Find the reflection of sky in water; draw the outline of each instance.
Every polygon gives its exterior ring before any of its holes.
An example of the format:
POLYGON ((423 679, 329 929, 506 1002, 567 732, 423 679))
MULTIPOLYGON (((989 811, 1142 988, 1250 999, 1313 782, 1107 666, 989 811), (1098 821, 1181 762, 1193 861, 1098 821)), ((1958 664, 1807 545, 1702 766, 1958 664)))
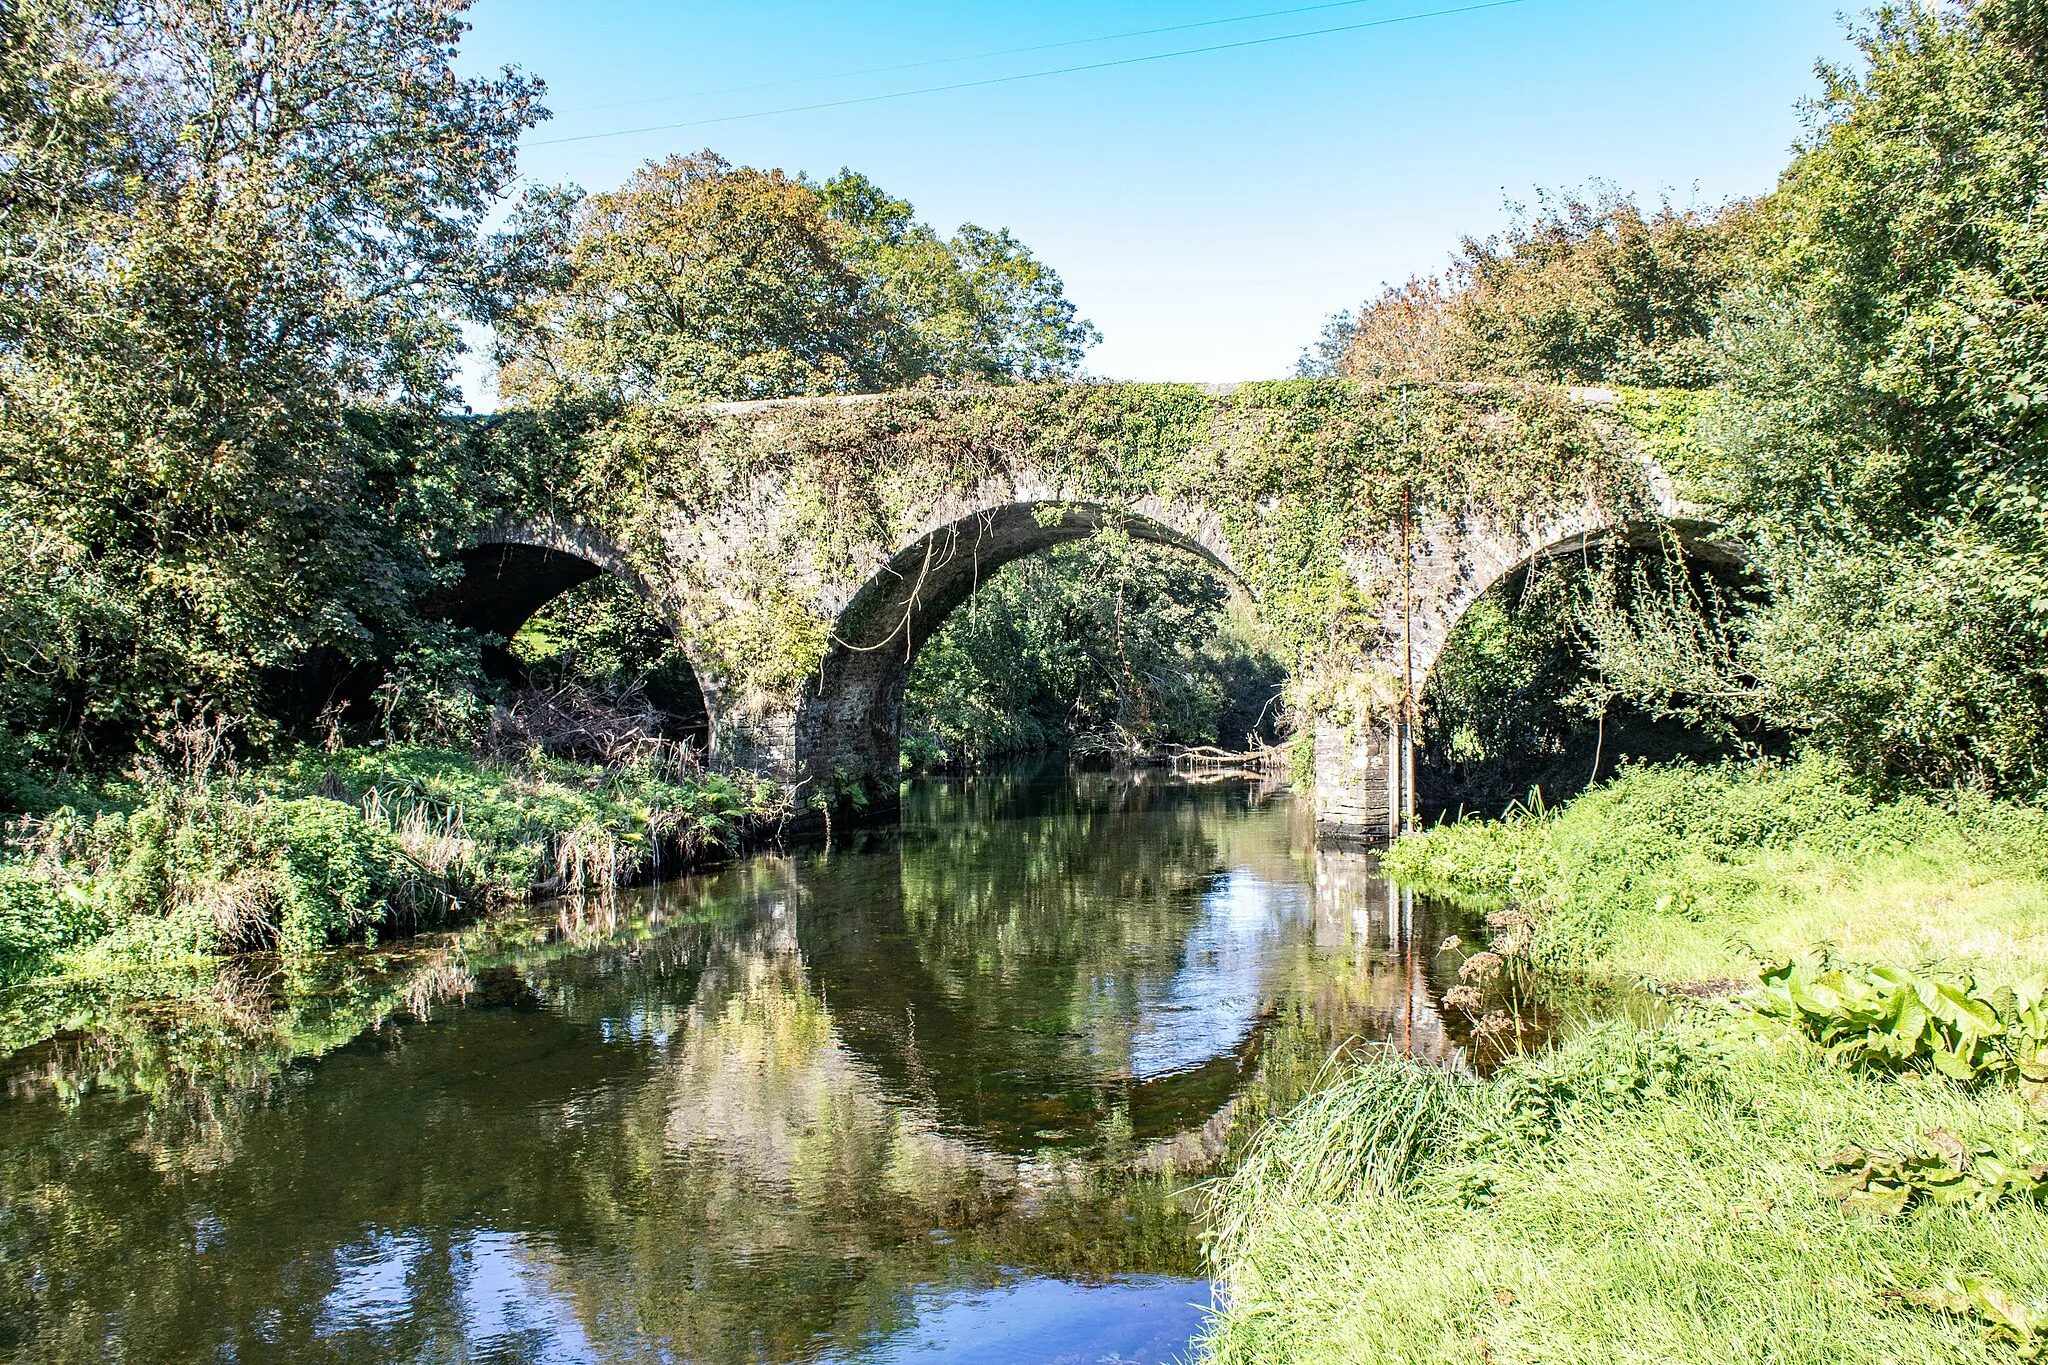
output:
POLYGON ((323 1336, 361 1328, 372 1328, 401 1321, 410 1311, 412 1296, 409 1284, 415 1261, 423 1249, 416 1238, 380 1235, 361 1245, 337 1252, 337 1282, 322 1308, 323 1336))
POLYGON ((418 1305, 422 1282, 446 1277, 456 1321, 445 1323, 451 1337, 463 1343, 462 1359, 478 1361, 504 1359, 548 1365, 595 1361, 599 1356, 582 1330, 572 1299, 558 1292, 548 1276, 546 1255, 517 1233, 482 1231, 465 1235, 446 1250, 447 1266, 434 1266, 435 1249, 419 1236, 382 1234, 338 1253, 337 1282, 323 1303, 321 1336, 331 1338, 358 1334, 381 1335, 417 1317, 443 1318, 435 1304, 418 1305))
MULTIPOLYGON (((558 1291, 549 1278, 550 1254, 519 1234, 483 1230, 467 1235, 446 1250, 447 1266, 435 1265, 436 1249, 417 1234, 381 1234, 338 1253, 337 1282, 323 1303, 321 1336, 339 1345, 350 1336, 359 1350, 423 1325, 465 1361, 515 1361, 537 1365, 582 1365, 618 1354, 636 1356, 655 1344, 615 1342, 602 1351, 585 1336, 570 1298, 558 1291), (447 1285, 453 1313, 437 1306, 425 1285, 438 1280, 447 1285)), ((1096 1284, 1030 1277, 994 1287, 929 1287, 914 1294, 914 1325, 849 1352, 834 1350, 814 1358, 817 1365, 895 1365, 929 1361, 960 1365, 1167 1365, 1182 1358, 1209 1311, 1210 1289, 1204 1281, 1134 1275, 1096 1284)))
POLYGON ((1027 1279, 998 1288, 920 1297, 918 1324, 852 1356, 836 1352, 819 1358, 818 1365, 907 1365, 911 1362, 944 1362, 948 1365, 1160 1365, 1184 1359, 1208 1312, 1209 1288, 1204 1282, 1163 1277, 1134 1277, 1087 1286, 1050 1279, 1027 1279))
POLYGON ((1300 920, 1309 911, 1306 887, 1267 882, 1245 867, 1226 873, 1203 897, 1200 918, 1185 940, 1179 968, 1164 982, 1148 983, 1141 996, 1142 1018, 1131 1044, 1130 1068, 1133 1079, 1143 1080, 1191 1068, 1233 1051, 1253 1027, 1262 1001, 1262 986, 1271 950, 1282 931, 1300 920))

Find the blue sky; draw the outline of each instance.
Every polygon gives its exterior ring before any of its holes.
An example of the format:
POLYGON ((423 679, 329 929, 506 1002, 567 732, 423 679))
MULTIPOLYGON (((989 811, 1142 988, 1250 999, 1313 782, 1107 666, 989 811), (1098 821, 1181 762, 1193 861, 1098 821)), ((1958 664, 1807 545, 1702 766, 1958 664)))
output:
MULTIPOLYGON (((1815 92, 1814 61, 1849 58, 1835 0, 1530 0, 1294 40, 932 94, 753 117, 758 113, 1464 8, 1478 0, 1362 0, 1293 14, 1101 42, 1070 41, 1295 8, 1314 0, 826 4, 813 0, 712 4, 621 0, 477 0, 465 64, 517 64, 546 78, 555 119, 529 135, 522 169, 535 180, 611 188, 646 158, 709 146, 734 161, 827 175, 846 165, 867 173, 944 231, 965 220, 1010 228, 1064 275, 1069 295, 1105 334, 1087 369, 1110 378, 1224 381, 1283 375, 1329 314, 1413 273, 1440 271, 1459 235, 1501 228, 1507 202, 1600 178, 1645 196, 1712 202, 1769 188, 1801 129, 1799 101, 1815 92), (685 126, 577 141, 558 140, 671 123, 685 126), (1035 52, 956 58, 1041 44, 1072 44, 1035 52)), ((472 401, 491 401, 470 374, 472 401)))

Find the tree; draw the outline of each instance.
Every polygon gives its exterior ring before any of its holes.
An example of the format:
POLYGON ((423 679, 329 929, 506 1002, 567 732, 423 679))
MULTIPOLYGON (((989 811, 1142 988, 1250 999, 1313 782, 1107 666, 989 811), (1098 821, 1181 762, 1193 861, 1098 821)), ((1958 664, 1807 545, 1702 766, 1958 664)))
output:
POLYGON ((1182 552, 1108 533, 1007 565, 981 584, 972 601, 956 610, 921 651, 906 688, 903 713, 906 754, 964 764, 1081 744, 1121 752, 1159 742, 1244 744, 1249 732, 1270 731, 1283 671, 1270 650, 1230 608, 1227 591, 1208 568, 1182 552))
POLYGON ((690 402, 884 390, 921 381, 1004 382, 1070 374, 1095 334, 1065 298, 1062 281, 1009 233, 966 226, 949 242, 915 219, 912 207, 850 170, 821 185, 778 171, 736 167, 709 151, 647 163, 619 191, 590 195, 560 188, 531 195, 500 245, 500 392, 528 405, 572 395, 690 402))
POLYGON ((478 223, 513 175, 517 136, 540 117, 538 83, 513 72, 472 80, 454 74, 463 0, 25 0, 0 12, 0 273, 0 558, 56 567, 73 629, 51 649, 47 576, 0 583, 0 641, 9 725, 125 732, 173 700, 253 710, 264 670, 324 646, 360 655, 408 604, 426 569, 418 542, 384 513, 419 474, 400 451, 374 448, 350 413, 371 404, 428 414, 449 399, 456 321, 475 294, 478 223))
POLYGON ((2048 422, 2048 222, 2038 210, 2048 179, 2048 8, 2033 0, 1884 8, 1859 35, 1864 71, 1826 70, 1812 131, 1774 193, 1758 206, 1762 252, 1754 278, 1732 297, 1715 331, 1728 384, 1712 432, 1719 450, 1709 490, 1754 548, 1774 601, 1754 622, 1751 667, 1780 693, 1782 715, 1874 774, 1942 785, 1966 783, 2032 793, 2048 784, 2041 755, 2048 744, 2048 422))
POLYGON ((1303 373, 1342 373, 1366 382, 1430 382, 1522 378, 1560 383, 1700 387, 1712 381, 1711 323, 1721 294, 1737 277, 1747 216, 1741 205, 1706 213, 1664 205, 1647 216, 1632 198, 1604 188, 1589 196, 1546 197, 1536 214, 1494 238, 1464 238, 1446 279, 1415 279, 1333 319, 1320 342, 1302 361, 1303 373))

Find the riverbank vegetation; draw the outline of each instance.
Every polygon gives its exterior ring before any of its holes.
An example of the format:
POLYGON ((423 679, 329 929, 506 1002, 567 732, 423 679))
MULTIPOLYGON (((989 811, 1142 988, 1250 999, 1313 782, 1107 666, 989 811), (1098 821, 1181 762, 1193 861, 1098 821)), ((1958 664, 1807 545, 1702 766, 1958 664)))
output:
POLYGON ((1636 767, 1559 809, 1519 809, 1503 820, 1448 823, 1401 841, 1385 859, 1391 876, 1454 899, 1523 906, 1538 913, 1534 960, 1544 969, 1623 985, 1692 986, 1740 981, 1754 974, 1757 960, 1784 957, 1824 944, 1854 960, 1908 965, 1938 961, 1956 969, 2022 975, 2048 969, 2048 815, 2040 807, 1966 794, 1944 802, 1920 795, 1882 796, 1859 790, 1839 763, 1817 756, 1800 762, 1636 767))
POLYGON ((2041 1124, 2011 1085, 1971 1089, 1914 1071, 1903 1075, 1834 1066, 1811 1041, 1764 1037, 1749 1021, 1699 1010, 1663 1026, 1606 1025, 1482 1084, 1457 1084, 1401 1062, 1374 1068, 1269 1130, 1263 1148, 1220 1193, 1232 1217, 1217 1248, 1231 1304, 1208 1343, 1218 1361, 1609 1361, 1614 1360, 1975 1361, 2036 1355, 2044 1342, 2039 1286, 2048 1282, 2048 1208, 2041 1200, 2041 1124), (1940 1167, 1944 1148, 2031 1172, 2009 1189, 1924 1199, 1903 1215, 1875 1216, 1846 1203, 1835 1157, 1853 1147, 1919 1155, 1923 1171, 1940 1167), (1343 1135, 1365 1130, 1401 1144, 1348 1150, 1343 1135), (1376 1118, 1393 1111, 1419 1115, 1399 1124, 1376 1118))
MULTIPOLYGON (((1261 1148, 1217 1193, 1216 1263, 1229 1301, 1209 1343, 1219 1361, 2035 1360, 2048 1340, 2048 818, 2043 812, 2044 551, 2036 270, 2048 243, 2033 203, 2048 156, 2048 25, 2036 5, 1981 1, 1888 7, 1860 28, 1863 69, 1826 72, 1810 133, 1774 193, 1724 210, 1643 212, 1620 195, 1555 201, 1503 238, 1465 243, 1448 280, 1415 282, 1336 320, 1305 366, 1393 380, 1506 373, 1589 384, 1672 386, 1657 395, 1623 392, 1687 496, 1716 518, 1751 577, 1717 588, 1670 556, 1662 570, 1591 557, 1558 616, 1577 651, 1552 693, 1687 721, 1727 746, 1721 760, 1629 765, 1560 809, 1529 793, 1499 821, 1449 821, 1399 842, 1386 861, 1395 877, 1505 914, 1464 987, 1476 1009, 1500 976, 1644 988, 1646 1003, 1468 1085, 1395 1062, 1366 1067, 1268 1128, 1261 1148)), ((1518 621, 1497 611, 1468 653, 1516 658, 1518 621)), ((1468 749, 1515 739, 1467 720, 1468 749)))
POLYGON ((216 731, 187 729, 177 750, 127 776, 72 790, 61 805, 14 824, 12 860, 0 865, 0 981, 51 971, 254 950, 304 956, 329 946, 462 923, 493 907, 522 904, 533 894, 602 890, 739 845, 745 834, 786 814, 786 794, 771 781, 706 772, 687 749, 667 744, 603 764, 552 758, 538 750, 495 758, 473 751, 402 745, 291 753, 245 768, 235 765, 216 731))

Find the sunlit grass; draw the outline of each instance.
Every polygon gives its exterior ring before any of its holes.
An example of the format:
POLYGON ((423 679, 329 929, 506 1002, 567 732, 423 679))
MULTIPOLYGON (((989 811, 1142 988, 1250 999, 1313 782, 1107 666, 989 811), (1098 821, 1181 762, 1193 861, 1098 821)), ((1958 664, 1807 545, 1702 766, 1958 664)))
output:
MULTIPOLYGON (((1908 1304, 1901 1294, 1981 1279, 2034 1313, 2048 1345, 2048 1208, 2029 1200, 1982 1208, 1919 1206, 1882 1221, 1846 1214, 1827 1188, 1829 1157, 1850 1145, 1910 1152, 1933 1127, 2008 1154, 2047 1135, 2010 1087, 1965 1088, 1930 1076, 1857 1075, 1830 1065, 1806 1042, 1772 1042, 1718 1007, 1688 1006, 1676 1021, 1599 1024, 1545 1056, 1514 1061, 1492 1083, 1450 1087, 1425 1156, 1397 1137, 1389 1154, 1373 1153, 1384 1098, 1421 1083, 1405 1065, 1316 1098, 1272 1126, 1254 1159, 1220 1193, 1215 1263, 1229 1299, 1207 1345, 1219 1362, 1962 1362, 2021 1358, 2012 1345, 1987 1345, 1988 1320, 1908 1304), (1345 1152, 1359 1169, 1399 1167, 1402 1182, 1303 1180, 1345 1152)), ((1386 859, 1394 876, 1464 901, 1524 906, 1539 918, 1533 958, 1552 982, 1746 983, 1762 959, 1830 946, 1843 959, 1975 974, 1986 986, 2048 971, 2048 817, 2039 809, 1978 799, 1884 801, 1852 789, 1837 770, 1809 764, 1638 769, 1560 810, 1444 827, 1402 842, 1386 859)))
POLYGON ((1692 982, 1749 979, 1759 956, 1789 955, 1828 943, 1850 958, 2011 976, 2048 970, 2048 816, 2037 808, 1970 798, 1949 809, 1917 798, 1886 803, 1855 792, 1824 765, 1638 769, 1556 812, 1510 821, 1445 825, 1402 843, 1387 856, 1392 875, 1453 898, 1519 902, 1547 916, 1538 944, 1539 962, 1575 976, 1622 981, 1692 982))
MULTIPOLYGON (((1941 1285, 1948 1276, 1983 1276, 2026 1301, 2048 1287, 2048 1209, 2014 1202, 1986 1211, 1919 1207, 1896 1219, 1869 1222, 1844 1213, 1825 1188, 1825 1158, 1848 1144, 1908 1146, 1928 1126, 2009 1149, 2028 1119, 2010 1089, 1968 1094, 1947 1082, 1861 1077, 1829 1069, 1805 1045, 1715 1044, 1712 1033, 1678 1025, 1692 1058, 1665 1087, 1604 1103, 1597 1092, 1547 1112, 1543 1132, 1517 1133, 1501 1112, 1529 1098, 1502 1084, 1459 1088, 1455 1138, 1394 1198, 1355 1190, 1334 1196, 1270 1178, 1292 1149, 1328 1147, 1309 1110, 1274 1131, 1266 1167, 1248 1166, 1227 1196, 1241 1220, 1219 1250, 1229 1305, 1208 1343, 1218 1361, 1713 1362, 1981 1361, 2015 1356, 1984 1345, 1985 1323, 1904 1305, 1885 1291, 1941 1285)), ((1607 1029, 1568 1045, 1548 1065, 1580 1067, 1596 1079, 1618 1036, 1607 1029)))

